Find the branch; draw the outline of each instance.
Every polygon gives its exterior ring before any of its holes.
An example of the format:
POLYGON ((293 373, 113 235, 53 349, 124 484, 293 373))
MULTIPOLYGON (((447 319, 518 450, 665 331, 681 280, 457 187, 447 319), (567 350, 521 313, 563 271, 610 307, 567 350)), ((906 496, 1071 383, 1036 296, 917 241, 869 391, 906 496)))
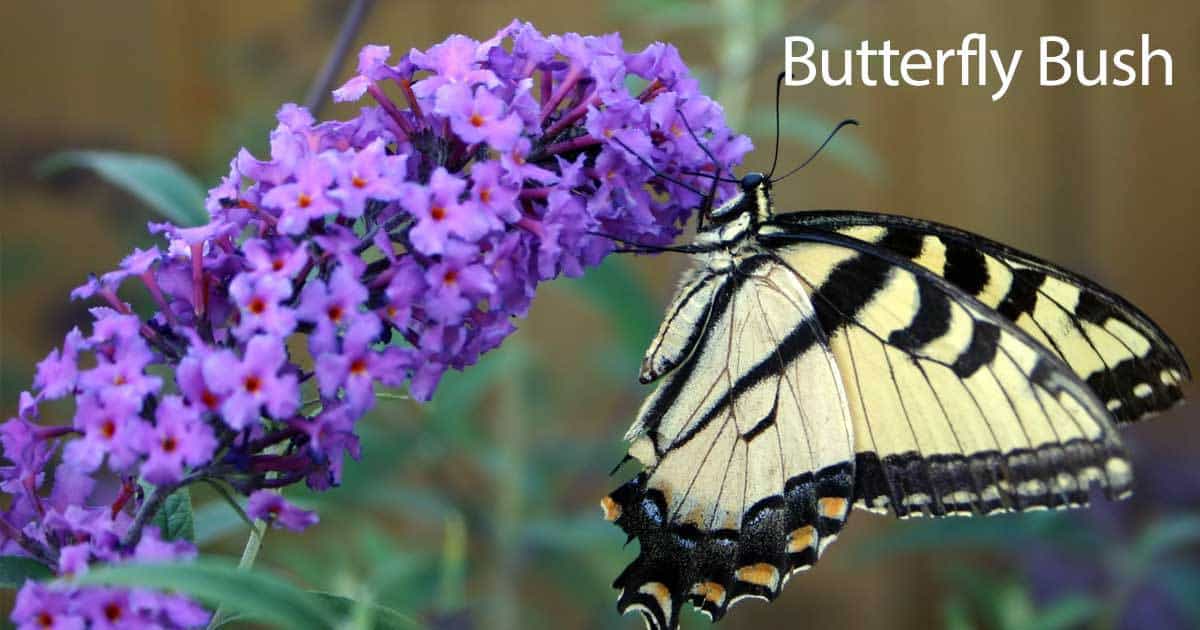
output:
POLYGON ((304 100, 305 106, 315 119, 323 105, 335 79, 347 56, 361 25, 373 4, 373 0, 353 0, 344 18, 336 41, 320 71, 309 88, 304 100))

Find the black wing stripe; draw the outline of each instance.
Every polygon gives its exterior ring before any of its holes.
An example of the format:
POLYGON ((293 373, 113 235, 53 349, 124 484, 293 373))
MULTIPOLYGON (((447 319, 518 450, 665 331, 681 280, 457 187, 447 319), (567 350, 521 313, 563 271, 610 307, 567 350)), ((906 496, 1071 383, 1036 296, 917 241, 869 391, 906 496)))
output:
MULTIPOLYGON (((1086 501, 1088 485, 1097 480, 1114 496, 1128 491, 1128 471, 1118 440, 1103 420, 1108 416, 1090 392, 1061 360, 1008 320, 988 317, 992 311, 926 268, 876 246, 841 235, 792 230, 785 234, 773 233, 760 239, 767 246, 783 252, 798 242, 823 243, 847 248, 859 254, 841 261, 814 292, 813 306, 822 322, 841 323, 861 329, 884 345, 884 381, 892 381, 897 418, 874 418, 863 408, 867 433, 872 433, 876 421, 906 423, 915 451, 881 455, 861 447, 856 462, 856 500, 870 508, 890 507, 898 516, 961 514, 1079 505, 1086 501), (882 266, 864 261, 874 260, 912 275, 916 288, 915 313, 906 327, 891 333, 885 341, 857 319, 857 312, 888 285, 876 283, 882 266), (998 448, 975 457, 965 449, 923 364, 953 371, 998 448), (915 377, 928 392, 929 406, 946 422, 957 453, 940 452, 922 445, 906 398, 913 390, 901 391, 897 369, 886 347, 905 353, 917 370, 915 377), (950 301, 955 299, 972 317, 969 342, 950 364, 923 353, 921 347, 949 331, 950 301), (1008 411, 1003 413, 1021 438, 1017 447, 1001 448, 988 412, 981 407, 972 389, 981 386, 1008 411), (932 314, 937 316, 928 325, 940 334, 928 334, 913 344, 913 325, 932 314), (1093 420, 1086 426, 1058 397, 1065 387, 1068 396, 1093 420), (1010 388, 1016 379, 1024 379, 1029 395, 1022 394, 1019 404, 1010 388), (1019 348, 1035 353, 1032 364, 1025 364, 1011 352, 1019 348), (967 385, 967 380, 983 368, 987 385, 967 385), (846 303, 856 310, 852 317, 838 310, 846 303), (1046 405, 1055 405, 1054 415, 1067 425, 1057 425, 1046 405), (1068 428, 1069 435, 1097 436, 1064 438, 1058 426, 1068 428), (1027 423, 1036 424, 1039 437, 1035 442, 1027 423)), ((890 300, 869 306, 890 321, 905 321, 904 304, 896 301, 894 311, 890 300)), ((857 380, 859 371, 852 336, 846 335, 847 378, 857 380)), ((927 425, 936 419, 922 416, 918 420, 927 425)), ((803 270, 792 269, 804 278, 803 270)))
POLYGON ((1087 278, 1058 267, 1039 258, 985 238, 949 226, 905 217, 854 211, 819 211, 778 215, 773 222, 785 230, 794 227, 836 231, 867 227, 879 230, 870 232, 871 242, 915 261, 911 243, 919 238, 938 238, 945 249, 943 267, 930 267, 964 292, 990 303, 998 312, 1027 330, 1067 362, 1096 393, 1119 422, 1132 422, 1172 407, 1182 398, 1181 384, 1192 376, 1179 350, 1154 322, 1131 303, 1087 278), (1055 289, 1065 286, 1078 291, 1077 304, 1063 304, 1054 298, 1055 289), (992 279, 988 270, 999 270, 1000 276, 992 279), (1141 339, 1136 346, 1129 344, 1131 338, 1141 339))

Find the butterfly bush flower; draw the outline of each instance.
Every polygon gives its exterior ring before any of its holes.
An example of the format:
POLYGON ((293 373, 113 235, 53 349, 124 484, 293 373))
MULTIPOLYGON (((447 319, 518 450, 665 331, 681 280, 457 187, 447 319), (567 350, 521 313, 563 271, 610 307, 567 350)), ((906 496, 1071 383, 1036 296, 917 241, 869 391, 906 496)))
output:
POLYGON ((202 478, 248 496, 247 512, 281 528, 304 529, 318 518, 284 501, 277 490, 300 482, 320 491, 339 485, 345 458, 360 455, 355 423, 376 404, 376 387, 405 387, 413 399, 428 401, 447 369, 465 369, 512 334, 543 280, 581 274, 624 242, 653 246, 672 242, 713 181, 710 175, 733 167, 750 148, 749 140, 727 129, 720 106, 702 94, 673 47, 657 43, 640 52, 625 52, 619 36, 542 35, 529 24, 514 22, 484 42, 457 34, 430 48, 395 56, 386 45, 363 48, 355 75, 333 93, 338 101, 361 101, 359 116, 320 122, 298 105, 282 106, 265 157, 242 150, 205 202, 211 221, 203 226, 150 225, 162 243, 134 251, 112 272, 90 277, 71 297, 93 302, 91 333, 75 329, 37 366, 32 391, 22 394, 18 412, 0 427, 0 489, 9 496, 0 518, 0 552, 33 557, 59 575, 58 581, 25 583, 10 618, 21 627, 186 627, 206 624, 209 614, 185 597, 145 590, 74 586, 70 579, 98 563, 182 560, 197 550, 186 540, 164 540, 151 519, 170 493, 202 478), (140 292, 150 297, 155 312, 138 313, 125 301, 140 292), (44 402, 70 398, 75 412, 59 417, 60 404, 41 417, 44 402))

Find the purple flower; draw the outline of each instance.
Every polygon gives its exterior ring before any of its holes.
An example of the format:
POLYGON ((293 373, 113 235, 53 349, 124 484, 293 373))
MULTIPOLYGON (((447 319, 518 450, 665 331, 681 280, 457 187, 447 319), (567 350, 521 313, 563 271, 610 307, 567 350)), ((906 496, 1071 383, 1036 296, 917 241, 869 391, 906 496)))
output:
POLYGON ((295 181, 272 188, 263 198, 263 205, 278 208, 281 212, 277 229, 286 234, 297 234, 304 231, 309 221, 320 218, 329 213, 337 211, 338 207, 335 201, 328 196, 328 189, 334 178, 334 170, 326 159, 310 158, 301 162, 295 172, 295 181))
POLYGON ((401 196, 402 204, 418 221, 408 235, 415 248, 424 254, 434 255, 443 253, 450 235, 456 236, 471 243, 482 237, 489 229, 488 218, 469 202, 460 203, 460 198, 466 186, 465 181, 448 173, 444 168, 439 167, 433 173, 428 186, 409 185, 401 196))
POLYGON ((240 321, 233 331, 238 338, 245 339, 260 332, 282 337, 291 333, 296 326, 294 311, 280 304, 292 296, 292 283, 285 277, 272 274, 240 274, 234 278, 229 289, 230 295, 240 309, 240 321))
POLYGON ((247 505, 247 514, 253 518, 265 520, 273 526, 281 527, 294 531, 301 531, 317 523, 319 518, 316 513, 300 509, 289 503, 279 493, 263 490, 259 490, 250 495, 247 505))
POLYGON ((333 399, 340 387, 345 389, 348 408, 360 415, 372 407, 375 399, 373 388, 374 379, 390 385, 400 385, 410 364, 407 354, 399 348, 393 347, 380 351, 374 351, 371 346, 378 336, 381 328, 378 319, 372 314, 360 315, 350 324, 342 341, 341 352, 326 352, 317 357, 316 374, 322 396, 333 399))
POLYGON ((202 366, 204 379, 217 393, 226 397, 221 409, 225 423, 239 431, 258 418, 261 409, 265 407, 272 417, 283 419, 295 412, 299 403, 298 383, 295 374, 279 374, 288 359, 282 342, 277 338, 259 334, 247 342, 244 356, 240 361, 231 351, 225 350, 214 353, 205 358, 202 366))
POLYGON ((211 428, 201 420, 200 411, 185 403, 179 396, 165 396, 156 409, 156 425, 144 434, 147 457, 141 468, 143 478, 148 482, 160 485, 174 483, 182 478, 185 466, 200 466, 210 459, 218 443, 211 428))
POLYGON ((337 170, 338 188, 329 194, 342 202, 341 216, 356 218, 361 216, 369 200, 389 201, 397 199, 400 194, 400 182, 405 179, 405 164, 407 159, 405 155, 389 156, 383 139, 377 139, 363 149, 342 159, 337 170))
POLYGON ((359 53, 357 69, 359 73, 333 92, 334 101, 340 102, 357 100, 365 93, 367 89, 377 81, 383 80, 396 73, 385 64, 391 54, 389 46, 367 45, 359 53))
POLYGON ((479 63, 484 52, 477 41, 462 35, 452 35, 443 42, 432 47, 426 52, 414 50, 408 54, 415 68, 432 71, 430 76, 414 84, 413 90, 417 97, 424 98, 431 97, 441 86, 449 84, 458 84, 473 85, 482 83, 488 87, 495 87, 500 81, 493 71, 480 67, 479 63))
POLYGON ((477 86, 473 93, 469 86, 462 83, 446 85, 437 90, 434 112, 448 117, 453 131, 463 141, 471 144, 485 142, 492 148, 499 151, 509 151, 519 137, 523 127, 521 119, 514 113, 506 113, 505 102, 483 86, 477 86))
MULTIPOLYGON (((666 244, 678 235, 712 180, 688 172, 727 172, 750 149, 749 141, 726 128, 720 108, 700 92, 674 48, 659 43, 639 53, 626 53, 618 36, 547 36, 516 20, 483 42, 457 34, 425 51, 413 50, 389 66, 390 48, 370 45, 360 53, 357 74, 334 93, 338 101, 370 97, 352 119, 319 121, 306 109, 289 103, 278 108, 267 160, 241 150, 205 199, 211 221, 199 227, 149 224, 166 242, 133 251, 114 271, 92 276, 71 297, 98 299, 91 336, 73 330, 38 366, 33 388, 19 397, 17 416, 0 425, 0 488, 6 495, 0 553, 44 557, 60 576, 83 573, 96 564, 187 559, 196 553, 189 543, 163 541, 155 528, 132 529, 137 512, 154 506, 138 498, 138 480, 159 485, 190 481, 197 470, 220 478, 250 496, 250 513, 295 530, 314 524, 317 516, 296 509, 263 488, 300 482, 320 491, 339 485, 345 458, 361 454, 356 424, 375 403, 375 386, 404 387, 416 400, 429 400, 446 370, 467 368, 513 333, 543 280, 580 274, 615 249, 613 237, 643 244, 666 244), (46 401, 72 397, 75 414, 68 425, 46 401), (320 405, 301 407, 301 383, 312 379, 320 405), (645 80, 644 90, 629 92, 629 77, 645 80), (152 303, 151 312, 139 313, 130 304, 152 303), (308 356, 288 356, 307 342, 308 356), (690 126, 716 160, 686 130, 690 126), (49 467, 61 447, 62 465, 49 467)), ((208 623, 209 613, 186 597, 143 589, 84 587, 27 583, 18 594, 12 620, 28 627, 191 627, 208 623)))
POLYGON ((107 456, 109 468, 118 471, 127 471, 137 460, 142 452, 141 445, 143 436, 147 430, 147 423, 140 417, 141 401, 124 395, 115 387, 97 392, 90 392, 80 397, 74 420, 74 427, 83 434, 82 438, 68 443, 64 451, 64 461, 84 472, 91 472, 97 469, 107 456))
POLYGON ((368 292, 346 268, 339 268, 330 279, 328 284, 319 280, 314 280, 305 286, 297 312, 299 319, 315 324, 315 330, 311 338, 310 345, 314 353, 320 353, 333 347, 337 330, 355 317, 368 296, 368 292))
POLYGON ((69 612, 72 603, 67 594, 37 582, 28 581, 18 592, 11 618, 21 630, 29 629, 50 630, 81 630, 86 626, 83 618, 69 612))
POLYGON ((426 285, 430 288, 425 303, 427 314, 438 323, 452 325, 460 323, 476 301, 488 299, 496 290, 496 285, 491 273, 477 261, 475 248, 456 243, 442 260, 429 268, 425 276, 426 285))
POLYGON ((40 389, 41 396, 46 399, 55 399, 60 398, 74 389, 78 372, 77 368, 78 354, 80 350, 85 350, 88 346, 78 328, 73 328, 65 338, 61 352, 56 347, 37 367, 37 372, 33 384, 40 389))
POLYGON ((258 274, 272 274, 291 279, 297 275, 308 260, 308 256, 303 248, 296 247, 290 239, 278 238, 269 242, 261 239, 250 239, 243 243, 242 249, 253 273, 258 274))
MULTIPOLYGON (((477 207, 486 212, 488 216, 495 216, 508 223, 515 223, 521 218, 521 214, 516 205, 519 194, 519 190, 508 185, 501 181, 502 171, 500 165, 492 160, 476 165, 471 172, 471 198, 475 203, 477 207)), ((499 229, 501 225, 493 225, 491 229, 499 229)))

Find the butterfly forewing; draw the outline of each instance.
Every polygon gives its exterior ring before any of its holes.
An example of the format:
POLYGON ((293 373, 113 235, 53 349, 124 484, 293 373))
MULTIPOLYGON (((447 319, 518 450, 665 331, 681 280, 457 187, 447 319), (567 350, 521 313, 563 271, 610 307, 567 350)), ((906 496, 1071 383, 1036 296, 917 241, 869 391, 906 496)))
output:
POLYGON ((1129 302, 1084 277, 994 241, 947 226, 906 217, 853 211, 821 211, 781 215, 774 220, 779 227, 802 227, 836 231, 879 246, 910 259, 1002 315, 1061 358, 1091 388, 1118 422, 1133 422, 1170 408, 1182 398, 1181 384, 1191 376, 1180 351, 1151 319, 1129 302))
POLYGON ((795 230, 763 238, 811 290, 814 308, 842 371, 854 421, 857 457, 856 501, 864 508, 892 510, 897 516, 966 514, 1080 505, 1087 502, 1089 485, 1096 483, 1115 495, 1127 493, 1132 476, 1107 413, 1086 385, 1063 363, 1017 327, 935 274, 882 248, 839 235, 808 234, 795 230))
MULTIPOLYGON (((629 435, 630 453, 647 469, 605 499, 606 514, 640 542, 640 557, 616 580, 621 610, 641 610, 652 627, 675 627, 682 602, 690 601, 716 619, 733 603, 747 595, 773 599, 792 572, 811 565, 840 529, 851 504, 854 454, 851 421, 839 370, 816 322, 814 310, 796 275, 766 255, 742 262, 735 272, 719 276, 707 317, 679 319, 699 328, 696 349, 688 361, 666 375, 646 403, 629 435)), ((684 283, 680 296, 696 288, 684 283)))

